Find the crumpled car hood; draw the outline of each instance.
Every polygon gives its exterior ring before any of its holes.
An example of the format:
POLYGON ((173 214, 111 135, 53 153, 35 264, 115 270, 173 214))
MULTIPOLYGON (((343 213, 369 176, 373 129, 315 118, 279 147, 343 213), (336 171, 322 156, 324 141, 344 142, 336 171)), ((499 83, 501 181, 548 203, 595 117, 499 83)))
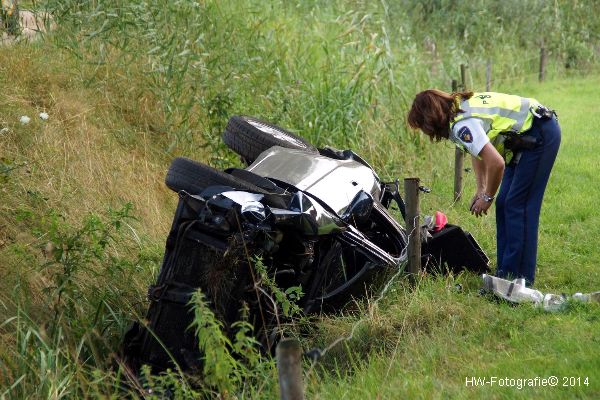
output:
POLYGON ((363 191, 372 195, 377 200, 380 196, 380 180, 372 169, 354 160, 339 160, 319 155, 312 155, 308 158, 305 151, 274 146, 264 152, 246 169, 260 176, 280 181, 292 185, 296 188, 314 195, 328 205, 337 215, 342 215, 346 209, 359 192, 363 191))

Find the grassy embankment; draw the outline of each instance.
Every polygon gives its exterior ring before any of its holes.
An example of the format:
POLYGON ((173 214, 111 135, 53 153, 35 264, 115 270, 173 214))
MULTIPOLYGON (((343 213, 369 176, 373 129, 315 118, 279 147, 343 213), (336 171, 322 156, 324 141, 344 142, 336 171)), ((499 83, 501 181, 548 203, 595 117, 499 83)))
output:
MULTIPOLYGON (((489 253, 494 253, 493 217, 477 220, 467 214, 465 202, 451 204, 452 146, 430 144, 406 132, 403 117, 412 94, 427 86, 447 87, 460 62, 468 62, 473 89, 482 89, 486 58, 494 58, 494 89, 530 95, 559 110, 564 134, 563 144, 546 198, 541 224, 538 286, 541 291, 567 292, 598 290, 599 276, 593 265, 598 258, 598 217, 594 207, 598 144, 594 137, 599 118, 596 114, 598 76, 558 79, 567 63, 576 74, 593 63, 596 57, 581 31, 595 32, 593 18, 573 23, 581 9, 561 5, 555 10, 561 26, 547 14, 535 24, 559 26, 547 36, 554 55, 547 84, 535 84, 537 46, 519 40, 526 32, 517 25, 484 17, 468 28, 459 10, 437 10, 423 1, 389 6, 352 4, 343 2, 292 6, 250 4, 181 2, 166 8, 135 2, 119 8, 105 1, 92 8, 63 2, 55 13, 62 25, 55 35, 39 43, 0 49, 0 122, 2 130, 0 176, 0 398, 116 396, 119 375, 106 369, 129 319, 145 311, 144 290, 156 274, 176 197, 161 184, 171 157, 184 154, 222 168, 237 161, 219 142, 219 134, 229 115, 239 112, 261 116, 296 130, 316 144, 355 148, 387 178, 417 175, 434 191, 422 199, 425 214, 441 209, 455 222, 472 231, 489 253), (444 29, 425 33, 418 27, 446 20, 444 29), (508 38, 501 44, 490 42, 483 31, 508 38), (29 125, 20 125, 17 121, 24 113, 34 118, 29 125), (36 117, 43 110, 51 115, 46 123, 36 117), (133 205, 133 212, 121 209, 128 202, 133 205), (518 56, 505 60, 507 51, 518 56)), ((379 304, 362 303, 361 312, 316 320, 315 335, 304 339, 307 346, 324 345, 340 335, 347 335, 357 320, 362 320, 353 339, 333 349, 307 377, 309 394, 316 398, 499 397, 596 397, 599 393, 598 306, 572 306, 563 313, 547 314, 529 307, 510 307, 477 297, 478 277, 469 274, 447 278, 425 277, 414 292, 398 281, 379 304), (589 377, 589 387, 537 389, 465 388, 465 376, 494 376, 504 377, 567 376, 589 377), (458 282, 465 287, 461 293, 448 289, 458 282)), ((277 385, 270 383, 241 392, 245 395, 272 397, 277 385)), ((473 2, 474 11, 508 16, 510 9, 486 11, 473 2)), ((273 369, 264 378, 276 379, 273 369)), ((467 193, 473 188, 468 176, 467 193)))

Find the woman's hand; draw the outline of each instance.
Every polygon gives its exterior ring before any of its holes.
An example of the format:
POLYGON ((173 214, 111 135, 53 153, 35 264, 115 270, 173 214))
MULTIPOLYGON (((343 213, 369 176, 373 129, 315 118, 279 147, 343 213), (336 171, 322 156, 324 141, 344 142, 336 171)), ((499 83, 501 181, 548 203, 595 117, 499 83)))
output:
POLYGON ((483 192, 483 190, 475 193, 471 200, 469 209, 472 210, 475 203, 480 197, 483 192))
POLYGON ((490 143, 486 143, 479 154, 480 159, 473 157, 473 162, 477 183, 477 192, 472 200, 470 209, 471 213, 478 217, 487 214, 487 210, 491 207, 492 201, 485 201, 484 197, 494 196, 501 182, 504 171, 504 161, 496 149, 490 143))
POLYGON ((472 204, 470 209, 471 213, 478 217, 482 216, 483 214, 487 214, 487 210, 491 207, 492 202, 489 202, 485 200, 480 196, 476 195, 477 196, 472 204))

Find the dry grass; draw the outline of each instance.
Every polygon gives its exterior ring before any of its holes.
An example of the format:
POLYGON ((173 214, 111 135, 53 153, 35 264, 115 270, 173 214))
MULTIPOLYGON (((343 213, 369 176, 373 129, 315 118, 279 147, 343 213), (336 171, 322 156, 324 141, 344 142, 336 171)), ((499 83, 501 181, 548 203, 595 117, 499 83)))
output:
MULTIPOLYGON (((39 268, 50 259, 43 249, 48 239, 33 232, 50 210, 56 210, 69 226, 78 227, 89 213, 105 214, 109 208, 118 209, 126 203, 133 204, 135 220, 126 221, 125 233, 131 240, 111 249, 116 256, 124 257, 162 247, 170 225, 177 198, 164 184, 164 177, 171 157, 156 148, 150 133, 123 122, 115 111, 121 108, 119 102, 104 92, 78 84, 78 74, 58 52, 47 58, 43 49, 30 46, 17 45, 11 49, 0 48, 0 86, 7 89, 0 92, 0 141, 0 162, 18 165, 0 183, 0 290, 8 296, 0 296, 0 320, 4 321, 14 314, 19 302, 25 302, 31 315, 43 320, 48 317, 47 290, 54 286, 49 276, 55 271, 39 268), (31 220, 19 220, 19 211, 29 211, 35 217, 31 220), (32 118, 30 124, 22 125, 18 120, 23 114, 32 118), (50 118, 45 122, 38 117, 40 112, 46 112, 50 118)), ((154 272, 148 270, 141 274, 128 277, 131 294, 142 296, 154 272)), ((109 276, 89 277, 91 283, 113 285, 109 276)), ((101 273, 106 266, 99 265, 95 268, 101 273)))
MULTIPOLYGON (((138 132, 135 127, 127 126, 114 117, 120 106, 103 92, 73 84, 78 72, 65 68, 65 60, 41 57, 43 50, 21 46, 11 49, 0 49, 0 75, 5 76, 3 86, 8 88, 0 94, 0 117, 4 131, 0 147, 2 157, 25 165, 10 174, 10 184, 14 185, 10 193, 5 193, 3 208, 7 209, 24 202, 24 198, 30 190, 38 191, 46 206, 61 210, 68 222, 80 221, 87 213, 132 202, 139 220, 140 234, 155 239, 164 237, 169 225, 176 196, 167 190, 163 183, 169 157, 156 151, 147 132, 138 132), (20 115, 28 115, 33 119, 26 126, 19 123, 20 115), (45 122, 37 117, 40 112, 49 113, 49 119, 45 122), (123 136, 129 136, 127 147, 122 144, 123 136), (23 56, 15 57, 13 52, 19 52, 23 56)), ((6 220, 3 224, 13 225, 6 220)))

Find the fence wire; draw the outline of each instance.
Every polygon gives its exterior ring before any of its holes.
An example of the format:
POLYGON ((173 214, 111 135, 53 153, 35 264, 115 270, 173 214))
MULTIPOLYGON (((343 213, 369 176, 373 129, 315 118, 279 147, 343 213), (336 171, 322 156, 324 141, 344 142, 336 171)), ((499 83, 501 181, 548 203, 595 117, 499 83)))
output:
MULTIPOLYGON (((353 339, 356 331, 360 325, 369 319, 368 314, 367 314, 355 322, 347 335, 343 335, 336 338, 323 348, 316 347, 304 353, 305 357, 311 359, 311 364, 305 375, 306 380, 310 377, 319 360, 324 356, 332 349, 343 342, 348 342, 353 339)), ((407 236, 407 243, 400 256, 400 259, 406 260, 398 264, 396 272, 391 276, 370 306, 372 309, 382 300, 398 277, 406 271, 406 267, 408 263, 408 259, 407 255, 410 239, 416 229, 420 229, 419 222, 419 216, 416 216, 412 223, 414 227, 407 236)))

